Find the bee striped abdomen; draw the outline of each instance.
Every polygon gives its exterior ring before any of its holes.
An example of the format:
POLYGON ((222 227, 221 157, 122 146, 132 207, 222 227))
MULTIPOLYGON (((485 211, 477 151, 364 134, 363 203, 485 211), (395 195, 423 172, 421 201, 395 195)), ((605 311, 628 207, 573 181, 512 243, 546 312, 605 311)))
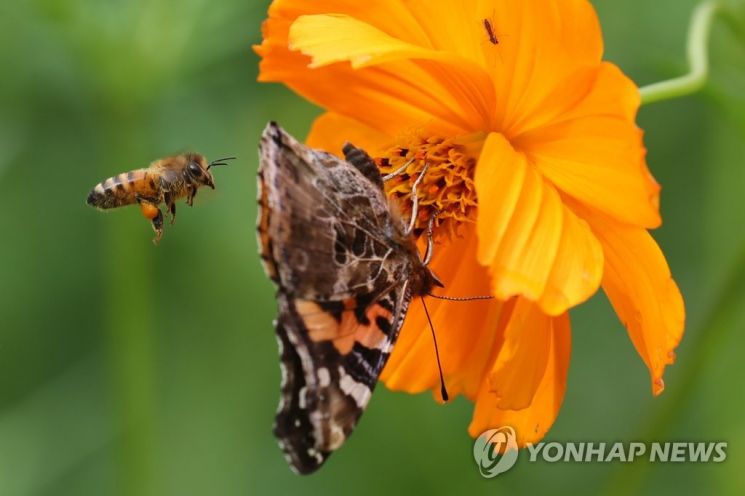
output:
POLYGON ((143 197, 159 197, 159 179, 146 169, 141 169, 124 173, 109 178, 96 185, 89 194, 87 200, 88 204, 101 209, 109 209, 136 203, 138 194, 143 197))

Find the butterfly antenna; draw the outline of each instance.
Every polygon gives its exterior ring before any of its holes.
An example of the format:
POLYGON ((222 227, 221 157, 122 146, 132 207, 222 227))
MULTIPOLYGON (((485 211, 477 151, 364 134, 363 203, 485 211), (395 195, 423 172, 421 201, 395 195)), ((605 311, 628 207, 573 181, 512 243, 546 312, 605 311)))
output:
POLYGON ((441 395, 444 402, 446 402, 450 399, 446 389, 439 353, 439 350, 434 329, 425 301, 422 296, 421 299, 430 328, 432 333, 436 355, 437 362, 438 368, 441 384, 441 395))
POLYGON ((495 297, 491 295, 474 296, 464 297, 456 297, 437 295, 430 293, 427 295, 436 299, 461 302, 467 301, 488 300, 494 299, 495 297))
POLYGON ((235 157, 226 157, 218 159, 217 159, 213 161, 207 166, 207 170, 214 166, 227 165, 225 161, 229 160, 233 160, 237 158, 235 157))

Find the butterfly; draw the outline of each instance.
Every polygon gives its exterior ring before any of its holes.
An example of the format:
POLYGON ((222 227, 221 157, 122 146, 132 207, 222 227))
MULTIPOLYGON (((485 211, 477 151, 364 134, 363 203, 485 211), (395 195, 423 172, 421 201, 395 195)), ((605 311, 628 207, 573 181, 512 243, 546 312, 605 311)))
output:
POLYGON ((267 275, 277 286, 278 316, 274 323, 279 347, 282 377, 280 400, 274 426, 274 433, 292 469, 301 474, 313 473, 349 437, 368 403, 379 376, 393 348, 412 298, 429 294, 433 286, 443 286, 427 266, 429 256, 420 257, 412 231, 413 221, 407 225, 385 197, 382 178, 375 163, 368 154, 350 144, 343 146, 344 160, 323 151, 312 149, 298 142, 275 123, 270 123, 263 132, 260 147, 258 236, 262 261, 267 275))

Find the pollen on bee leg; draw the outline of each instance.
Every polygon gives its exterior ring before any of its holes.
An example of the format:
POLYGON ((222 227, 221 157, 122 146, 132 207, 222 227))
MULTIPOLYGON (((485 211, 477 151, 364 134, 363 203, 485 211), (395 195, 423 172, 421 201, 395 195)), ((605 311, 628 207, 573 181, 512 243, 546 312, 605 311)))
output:
POLYGON ((414 233, 417 237, 426 232, 430 220, 435 214, 434 233, 436 237, 442 235, 450 237, 457 235, 458 226, 462 223, 475 221, 476 207, 477 203, 475 186, 473 178, 479 149, 483 144, 483 136, 456 138, 446 138, 435 136, 422 136, 417 134, 404 137, 375 160, 383 176, 395 173, 385 184, 385 189, 388 196, 397 203, 404 218, 411 215, 414 203, 412 196, 414 183, 427 165, 427 170, 416 191, 418 206, 417 218, 414 222, 414 233))
POLYGON ((163 217, 162 213, 156 204, 149 200, 137 197, 143 216, 151 221, 152 227, 157 236, 153 239, 153 243, 157 245, 162 237, 163 229, 163 217))
POLYGON ((140 204, 141 211, 144 217, 150 220, 152 220, 156 218, 160 212, 159 208, 155 205, 149 202, 143 201, 140 204))

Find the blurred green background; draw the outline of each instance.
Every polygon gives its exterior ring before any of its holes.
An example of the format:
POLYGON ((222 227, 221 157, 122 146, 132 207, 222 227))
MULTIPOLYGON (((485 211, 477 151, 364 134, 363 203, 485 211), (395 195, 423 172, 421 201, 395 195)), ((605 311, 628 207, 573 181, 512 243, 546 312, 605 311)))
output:
MULTIPOLYGON (((523 460, 511 471, 491 481, 479 477, 466 431, 472 406, 462 398, 441 408, 428 395, 410 396, 379 389, 354 437, 317 475, 303 479, 290 472, 270 432, 280 384, 272 322, 275 310, 273 290, 259 266, 254 233, 258 134, 269 119, 276 120, 301 137, 318 111, 279 85, 256 84, 257 59, 249 47, 258 40, 268 1, 146 0, 13 0, 0 4, 0 448, 0 495, 233 495, 282 493, 431 494, 533 494, 537 492, 680 494, 709 490, 722 494, 745 494, 745 397, 743 393, 745 326, 745 14, 740 2, 739 21, 717 21, 712 40, 712 78, 704 91, 694 97, 652 105, 640 111, 652 170, 663 187, 664 227, 655 232, 688 303, 687 333, 661 398, 652 398, 646 371, 602 294, 573 312, 573 351, 568 390, 561 413, 547 441, 729 441, 728 460, 720 464, 528 464, 523 460), (189 148, 213 157, 236 154, 240 159, 216 171, 217 192, 199 195, 196 209, 179 204, 179 220, 156 249, 151 243, 152 232, 135 208, 101 214, 83 204, 88 191, 98 180, 189 148)), ((693 0, 595 0, 606 37, 607 55, 641 85, 677 75, 685 71, 684 42, 693 0)))

